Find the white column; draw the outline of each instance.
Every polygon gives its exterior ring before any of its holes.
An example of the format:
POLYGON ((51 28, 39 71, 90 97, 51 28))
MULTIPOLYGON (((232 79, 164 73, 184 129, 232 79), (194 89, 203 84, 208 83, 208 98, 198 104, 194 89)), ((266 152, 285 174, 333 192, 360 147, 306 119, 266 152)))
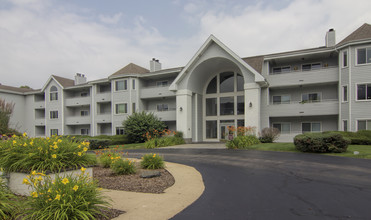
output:
POLYGON ((260 99, 261 94, 261 90, 259 85, 255 83, 247 83, 243 85, 245 86, 244 87, 245 93, 244 91, 245 99, 245 127, 250 126, 255 127, 257 133, 260 132, 260 111, 261 102, 260 104, 261 98, 260 99))
POLYGON ((192 129, 191 131, 192 125, 192 92, 189 90, 178 90, 176 94, 176 121, 177 131, 182 131, 185 139, 192 139, 192 129))

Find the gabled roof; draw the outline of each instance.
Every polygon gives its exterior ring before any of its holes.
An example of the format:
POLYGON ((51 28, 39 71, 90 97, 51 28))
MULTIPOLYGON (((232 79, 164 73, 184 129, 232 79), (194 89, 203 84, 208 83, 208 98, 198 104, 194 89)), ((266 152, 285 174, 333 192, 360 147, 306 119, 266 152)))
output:
POLYGON ((263 76, 259 73, 246 62, 243 60, 236 54, 213 35, 210 35, 209 37, 196 53, 188 63, 182 70, 170 86, 169 90, 177 90, 177 84, 188 74, 189 70, 197 61, 208 48, 212 43, 214 43, 220 47, 225 51, 238 62, 247 69, 252 72, 255 76, 255 81, 258 82, 266 82, 263 76))
POLYGON ((110 77, 126 74, 141 74, 147 73, 151 72, 147 69, 137 65, 133 63, 131 63, 109 76, 110 77))
POLYGON ((35 91, 35 90, 27 88, 20 88, 11 86, 1 85, 0 86, 0 90, 4 90, 12 92, 20 93, 29 92, 35 91))
POLYGON ((369 39, 371 39, 371 25, 366 23, 360 27, 337 44, 337 46, 340 46, 345 44, 350 43, 357 41, 369 39))
POLYGON ((65 88, 66 87, 74 86, 74 80, 69 79, 54 75, 52 75, 53 78, 65 88))

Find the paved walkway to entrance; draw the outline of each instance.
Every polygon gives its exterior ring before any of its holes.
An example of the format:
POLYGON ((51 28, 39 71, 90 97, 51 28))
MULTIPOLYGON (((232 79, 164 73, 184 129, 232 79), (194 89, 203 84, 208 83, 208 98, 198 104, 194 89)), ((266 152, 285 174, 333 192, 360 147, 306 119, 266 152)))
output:
POLYGON ((226 147, 225 143, 221 143, 218 142, 214 143, 200 143, 186 144, 173 146, 158 148, 159 149, 226 149, 226 147))

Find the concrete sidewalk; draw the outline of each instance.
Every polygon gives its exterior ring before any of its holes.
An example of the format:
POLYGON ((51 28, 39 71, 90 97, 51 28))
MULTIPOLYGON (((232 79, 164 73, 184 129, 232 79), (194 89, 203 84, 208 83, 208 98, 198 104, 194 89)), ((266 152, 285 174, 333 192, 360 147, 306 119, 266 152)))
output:
POLYGON ((103 194, 112 199, 113 208, 127 212, 114 219, 120 220, 129 219, 139 219, 144 220, 149 219, 154 220, 158 219, 159 220, 168 219, 180 212, 199 198, 203 192, 205 188, 201 174, 197 170, 192 167, 174 163, 166 162, 166 168, 173 176, 175 180, 175 184, 169 188, 165 190, 163 194, 140 193, 112 190, 105 190, 103 194))
POLYGON ((188 144, 178 145, 166 147, 156 148, 159 149, 226 149, 226 147, 225 143, 215 142, 217 143, 198 143, 188 144))

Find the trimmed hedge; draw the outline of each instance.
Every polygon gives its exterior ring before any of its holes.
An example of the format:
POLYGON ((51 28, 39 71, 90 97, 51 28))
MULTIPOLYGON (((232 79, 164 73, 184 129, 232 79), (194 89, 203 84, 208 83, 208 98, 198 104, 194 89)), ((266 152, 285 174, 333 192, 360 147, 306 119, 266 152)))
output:
POLYGON ((350 142, 349 138, 344 138, 341 134, 335 133, 306 133, 295 136, 294 141, 295 147, 300 151, 304 152, 327 153, 338 153, 345 152, 350 142))
POLYGON ((353 132, 335 131, 327 131, 322 133, 329 134, 327 133, 336 134, 341 134, 343 137, 351 139, 350 140, 352 145, 371 145, 371 131, 369 130, 359 130, 361 131, 353 132))

